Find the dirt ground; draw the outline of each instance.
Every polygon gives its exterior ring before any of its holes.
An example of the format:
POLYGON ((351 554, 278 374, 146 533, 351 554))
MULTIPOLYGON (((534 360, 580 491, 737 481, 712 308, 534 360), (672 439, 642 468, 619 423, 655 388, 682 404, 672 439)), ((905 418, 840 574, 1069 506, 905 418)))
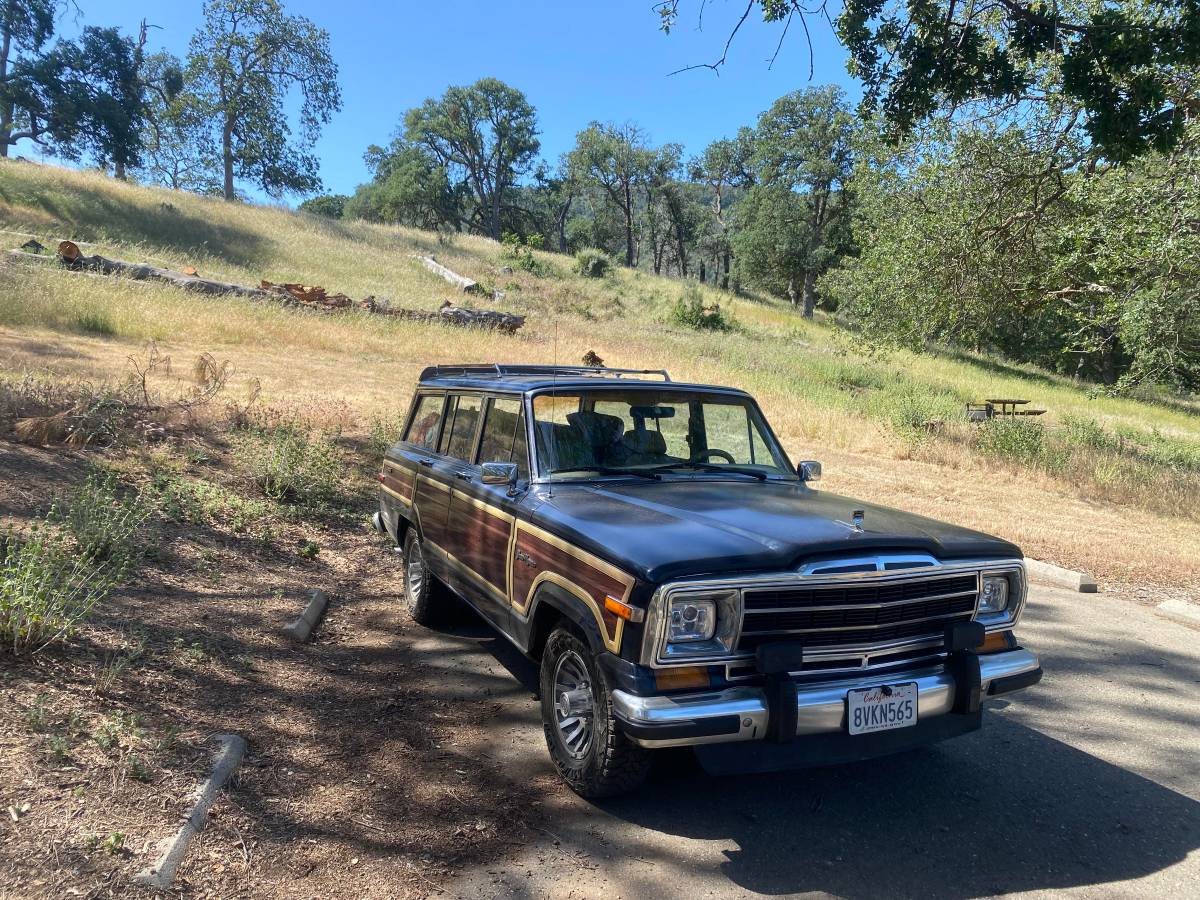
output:
MULTIPOLYGON (((211 768, 214 734, 234 731, 250 745, 237 777, 214 806, 208 826, 191 848, 170 895, 188 897, 421 897, 462 867, 499 857, 529 839, 539 814, 538 800, 562 790, 556 783, 529 784, 475 747, 498 705, 487 700, 451 709, 440 688, 441 661, 413 649, 408 618, 396 601, 399 560, 365 523, 369 508, 360 516, 297 524, 268 551, 222 531, 157 523, 152 558, 69 644, 23 659, 0 655, 0 898, 141 896, 150 894, 129 879, 156 859, 158 842, 177 830, 192 790, 211 768), (331 605, 311 644, 294 645, 279 630, 298 615, 312 586, 328 591, 331 605), (316 540, 323 550, 306 561, 288 548, 300 540, 316 540)), ((62 482, 83 478, 89 453, 31 448, 0 441, 0 517, 21 519, 38 509, 62 482)))

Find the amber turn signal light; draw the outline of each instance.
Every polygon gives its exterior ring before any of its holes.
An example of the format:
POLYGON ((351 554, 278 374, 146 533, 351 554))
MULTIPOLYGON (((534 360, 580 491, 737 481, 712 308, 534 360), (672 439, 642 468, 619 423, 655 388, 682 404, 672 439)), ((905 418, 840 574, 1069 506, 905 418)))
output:
POLYGON ((641 622, 644 617, 644 611, 632 606, 617 598, 611 595, 606 595, 605 600, 605 609, 621 618, 631 622, 641 622))
POLYGON ((708 670, 702 667, 682 667, 668 669, 654 670, 655 687, 659 690, 673 690, 691 688, 707 688, 711 684, 708 670))
POLYGON ((994 653, 1009 650, 1015 648, 1015 641, 1011 631, 990 633, 986 635, 984 641, 976 647, 976 652, 982 654, 994 653))

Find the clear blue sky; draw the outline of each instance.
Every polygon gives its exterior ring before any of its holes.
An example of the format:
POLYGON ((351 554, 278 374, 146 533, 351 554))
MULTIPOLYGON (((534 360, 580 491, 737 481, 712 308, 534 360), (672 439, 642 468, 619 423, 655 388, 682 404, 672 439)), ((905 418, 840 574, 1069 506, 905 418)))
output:
MULTIPOLYGON (((575 134, 591 120, 638 123, 655 142, 678 141, 689 154, 749 123, 777 97, 809 84, 809 58, 802 28, 795 22, 772 69, 767 66, 780 34, 780 26, 761 23, 756 9, 743 27, 719 76, 702 69, 667 77, 676 68, 716 60, 743 7, 741 0, 708 0, 701 32, 696 26, 700 0, 687 2, 677 28, 664 36, 651 0, 558 0, 369 3, 362 0, 284 0, 288 13, 306 16, 329 32, 342 86, 343 108, 326 128, 317 148, 326 189, 347 194, 368 177, 361 157, 368 144, 388 142, 405 110, 455 84, 466 84, 485 76, 495 76, 523 91, 537 110, 544 158, 554 160, 572 147, 575 134)), ((142 17, 162 28, 151 31, 151 50, 166 49, 182 56, 201 18, 202 0, 149 4, 142 0, 78 0, 83 18, 60 22, 60 34, 71 35, 84 25, 116 25, 133 35, 142 17)), ((811 84, 839 83, 855 101, 860 91, 845 71, 845 53, 825 23, 813 28, 814 72, 811 84)))

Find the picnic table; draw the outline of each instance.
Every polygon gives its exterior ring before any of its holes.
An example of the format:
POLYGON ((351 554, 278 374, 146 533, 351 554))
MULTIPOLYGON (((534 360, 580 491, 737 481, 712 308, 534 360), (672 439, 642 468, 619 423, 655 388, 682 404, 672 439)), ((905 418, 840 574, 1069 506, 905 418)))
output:
POLYGON ((1045 414, 1046 410, 1042 409, 1024 409, 1020 408, 1028 405, 1031 401, 1023 399, 1012 399, 994 398, 985 400, 981 403, 967 403, 967 417, 973 421, 981 421, 998 416, 1006 417, 1013 416, 1037 416, 1045 414))

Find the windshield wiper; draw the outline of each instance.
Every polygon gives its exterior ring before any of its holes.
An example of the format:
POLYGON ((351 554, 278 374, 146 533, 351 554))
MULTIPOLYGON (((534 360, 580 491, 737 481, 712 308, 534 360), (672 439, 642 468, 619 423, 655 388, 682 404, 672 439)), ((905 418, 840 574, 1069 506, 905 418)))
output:
POLYGON ((551 477, 559 474, 575 472, 593 472, 600 475, 637 477, 656 481, 661 480, 661 476, 652 471, 643 471, 601 466, 581 466, 562 469, 555 469, 549 473, 551 477))
POLYGON ((683 468, 691 468, 708 472, 748 475, 762 481, 767 480, 767 474, 758 470, 745 468, 732 465, 725 465, 695 461, 687 461, 656 466, 647 471, 654 472, 660 472, 683 468))

